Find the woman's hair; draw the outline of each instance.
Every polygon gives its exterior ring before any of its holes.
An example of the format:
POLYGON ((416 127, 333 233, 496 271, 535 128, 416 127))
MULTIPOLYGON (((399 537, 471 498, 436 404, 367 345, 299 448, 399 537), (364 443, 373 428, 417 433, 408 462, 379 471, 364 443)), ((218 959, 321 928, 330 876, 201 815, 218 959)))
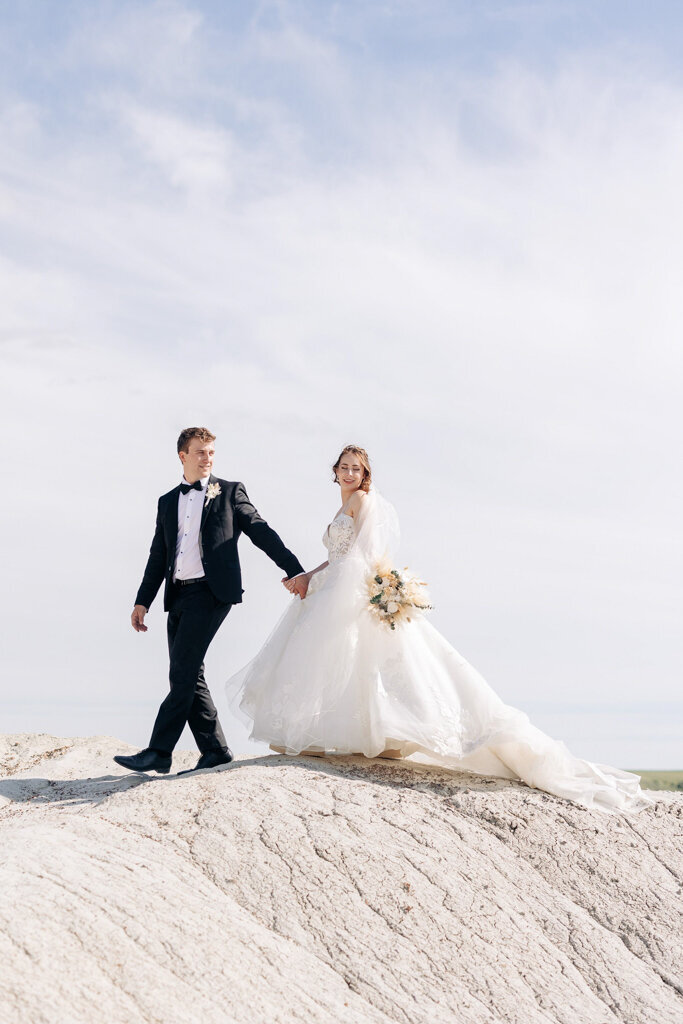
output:
POLYGON ((370 464, 369 457, 365 449, 355 445, 347 445, 342 450, 338 458, 332 468, 333 472, 333 480, 338 483, 337 471, 344 456, 351 453, 357 457, 364 471, 362 480, 359 489, 368 492, 372 481, 372 474, 370 464))

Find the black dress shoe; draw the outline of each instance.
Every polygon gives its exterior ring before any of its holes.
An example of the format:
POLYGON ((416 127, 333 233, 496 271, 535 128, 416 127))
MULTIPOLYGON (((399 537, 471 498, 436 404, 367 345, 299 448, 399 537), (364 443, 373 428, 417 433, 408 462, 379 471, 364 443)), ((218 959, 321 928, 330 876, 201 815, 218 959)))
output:
POLYGON ((117 755, 113 758, 116 763, 130 770, 135 771, 144 772, 154 770, 159 773, 166 774, 170 771, 172 759, 171 755, 164 755, 153 749, 147 748, 134 755, 117 755))
POLYGON ((179 775, 214 767, 224 764, 230 763, 233 759, 232 752, 227 748, 224 750, 221 749, 208 751, 202 754, 194 768, 178 772, 179 775))

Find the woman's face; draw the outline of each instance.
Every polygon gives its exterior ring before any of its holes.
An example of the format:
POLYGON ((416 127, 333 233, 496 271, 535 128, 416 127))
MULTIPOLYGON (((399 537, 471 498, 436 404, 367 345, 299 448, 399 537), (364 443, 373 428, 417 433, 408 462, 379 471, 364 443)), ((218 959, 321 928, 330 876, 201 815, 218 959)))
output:
POLYGON ((341 485, 347 490, 355 490, 359 488, 363 480, 364 474, 363 466, 357 456, 352 453, 347 453, 341 458, 337 472, 337 477, 341 485))

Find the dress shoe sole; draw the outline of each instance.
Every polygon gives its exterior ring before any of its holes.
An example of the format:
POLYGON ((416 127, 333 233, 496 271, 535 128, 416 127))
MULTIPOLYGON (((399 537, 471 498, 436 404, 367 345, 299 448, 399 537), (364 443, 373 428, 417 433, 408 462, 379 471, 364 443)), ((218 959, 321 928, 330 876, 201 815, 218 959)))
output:
POLYGON ((229 760, 223 761, 217 764, 206 766, 201 768, 197 767, 187 769, 177 772, 177 775, 192 774, 199 772, 203 772, 218 769, 232 763, 232 758, 229 760))
POLYGON ((170 774, 170 767, 163 767, 155 768, 151 767, 145 769, 132 767, 122 763, 115 757, 112 759, 120 766, 131 772, 146 774, 153 771, 159 774, 170 774))

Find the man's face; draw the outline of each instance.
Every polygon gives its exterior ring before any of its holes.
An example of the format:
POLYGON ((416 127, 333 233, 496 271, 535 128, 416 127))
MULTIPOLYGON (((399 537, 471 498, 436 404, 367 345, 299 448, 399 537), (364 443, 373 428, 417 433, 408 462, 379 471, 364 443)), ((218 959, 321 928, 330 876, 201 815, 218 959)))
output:
POLYGON ((179 456, 183 466, 184 476, 188 483, 193 483, 197 480, 206 478, 211 474, 215 452, 214 442, 204 442, 197 438, 191 438, 187 452, 180 452, 179 456))

